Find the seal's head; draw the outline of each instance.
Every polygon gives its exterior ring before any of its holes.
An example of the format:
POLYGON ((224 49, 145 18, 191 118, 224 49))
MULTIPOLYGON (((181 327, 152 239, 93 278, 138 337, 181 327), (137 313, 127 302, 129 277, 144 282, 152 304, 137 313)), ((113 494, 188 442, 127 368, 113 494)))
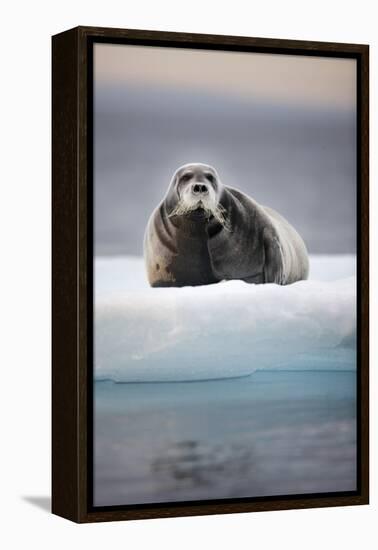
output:
POLYGON ((209 220, 214 219, 224 226, 226 226, 225 210, 220 203, 220 199, 223 187, 215 169, 209 165, 200 163, 191 163, 180 167, 175 173, 170 184, 167 195, 167 201, 169 205, 169 218, 183 216, 192 219, 205 219, 209 220))

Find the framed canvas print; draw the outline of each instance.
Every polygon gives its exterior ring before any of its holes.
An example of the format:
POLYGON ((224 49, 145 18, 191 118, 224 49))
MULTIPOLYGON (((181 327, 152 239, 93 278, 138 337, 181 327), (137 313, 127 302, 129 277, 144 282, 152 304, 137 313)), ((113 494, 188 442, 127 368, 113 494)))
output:
POLYGON ((53 449, 53 513, 80 522, 368 504, 368 46, 363 45, 79 27, 52 37, 53 77, 53 449))

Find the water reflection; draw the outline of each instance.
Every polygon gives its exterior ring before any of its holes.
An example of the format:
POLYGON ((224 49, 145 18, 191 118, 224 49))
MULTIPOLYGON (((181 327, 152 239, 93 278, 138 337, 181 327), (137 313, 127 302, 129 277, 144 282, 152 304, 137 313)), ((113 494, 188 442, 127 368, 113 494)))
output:
POLYGON ((194 440, 184 440, 174 444, 163 454, 154 460, 151 465, 152 471, 164 479, 167 477, 177 482, 180 487, 185 485, 189 488, 212 486, 219 482, 220 476, 236 475, 241 478, 250 477, 254 470, 253 449, 235 445, 228 446, 217 445, 211 446, 194 440))
POLYGON ((95 404, 95 473, 94 496, 96 505, 107 505, 266 496, 355 490, 356 486, 355 372, 259 372, 248 378, 213 382, 163 384, 130 384, 96 383, 95 404))

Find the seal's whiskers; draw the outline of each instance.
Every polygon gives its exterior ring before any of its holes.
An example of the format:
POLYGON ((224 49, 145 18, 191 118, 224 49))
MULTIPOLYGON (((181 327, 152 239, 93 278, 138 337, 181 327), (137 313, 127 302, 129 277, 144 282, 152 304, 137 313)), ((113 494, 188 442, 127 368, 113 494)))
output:
MULTIPOLYGON (((227 212, 223 206, 219 204, 215 205, 213 209, 209 206, 202 203, 202 207, 205 213, 208 218, 212 215, 227 231, 231 231, 230 224, 226 216, 227 212)), ((180 216, 188 214, 194 211, 198 208, 198 203, 188 204, 184 200, 180 200, 175 207, 168 216, 170 218, 176 216, 180 216)))
POLYGON ((218 204, 212 213, 214 217, 227 231, 231 231, 231 226, 229 221, 226 216, 227 215, 227 211, 222 205, 218 204))

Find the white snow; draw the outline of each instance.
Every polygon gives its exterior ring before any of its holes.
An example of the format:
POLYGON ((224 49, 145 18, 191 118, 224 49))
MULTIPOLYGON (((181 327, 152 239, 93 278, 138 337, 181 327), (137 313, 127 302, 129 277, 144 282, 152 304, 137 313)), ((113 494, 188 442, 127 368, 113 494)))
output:
POLYGON ((249 285, 241 281, 232 281, 200 287, 150 289, 145 277, 143 259, 130 257, 95 259, 95 378, 125 382, 138 381, 174 381, 210 379, 248 375, 257 369, 355 369, 356 283, 355 257, 350 255, 340 256, 310 256, 310 280, 299 282, 289 286, 267 285, 249 285))

